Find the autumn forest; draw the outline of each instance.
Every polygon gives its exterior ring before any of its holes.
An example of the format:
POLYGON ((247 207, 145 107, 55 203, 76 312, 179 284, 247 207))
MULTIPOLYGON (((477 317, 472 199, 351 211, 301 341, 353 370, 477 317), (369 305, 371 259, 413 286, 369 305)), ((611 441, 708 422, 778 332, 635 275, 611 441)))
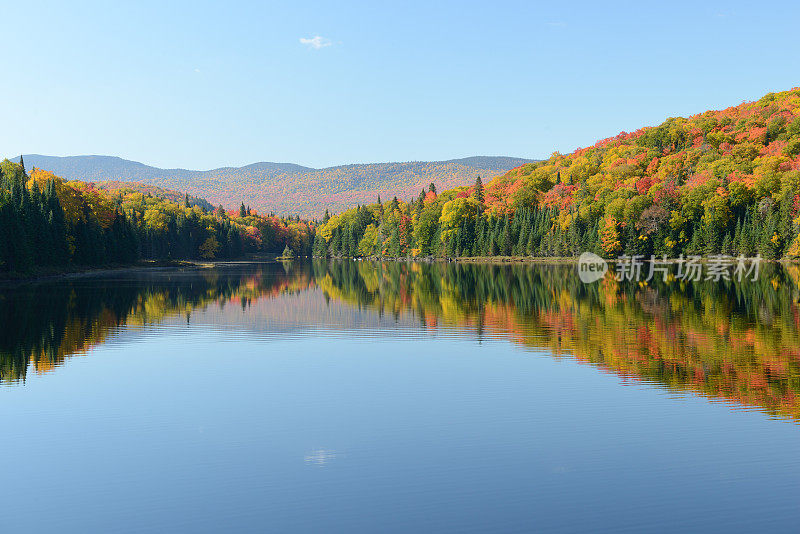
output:
POLYGON ((203 260, 219 260, 239 258, 248 253, 279 252, 287 249, 301 253, 310 250, 313 228, 308 222, 297 219, 257 215, 244 206, 229 212, 220 207, 209 210, 205 201, 184 195, 182 200, 170 199, 168 191, 144 192, 127 186, 111 190, 97 189, 90 183, 63 180, 46 171, 35 169, 28 174, 23 166, 6 160, 2 164, 2 179, 0 183, 0 272, 25 273, 40 268, 55 270, 69 266, 102 266, 112 264, 131 264, 140 259, 203 260))
POLYGON ((327 211, 314 220, 257 213, 243 200, 240 206, 215 207, 201 198, 155 186, 124 182, 101 183, 62 179, 47 171, 4 160, 0 169, 0 272, 21 274, 74 267, 131 264, 141 259, 224 260, 259 254, 389 258, 506 256, 529 257, 572 257, 589 250, 608 258, 620 255, 760 255, 765 259, 800 258, 800 87, 719 111, 710 111, 686 118, 670 118, 659 126, 623 133, 565 155, 555 153, 546 160, 525 164, 499 176, 441 191, 432 183, 413 198, 382 199, 338 213, 327 211))
POLYGON ((567 257, 590 251, 612 259, 622 254, 667 256, 720 254, 756 256, 772 259, 800 256, 800 87, 720 111, 711 111, 687 118, 671 118, 659 126, 618 135, 565 155, 555 153, 545 161, 526 164, 493 179, 485 187, 479 177, 475 184, 439 192, 433 183, 415 198, 361 206, 329 218, 319 228, 314 245, 315 255, 352 256, 516 256, 567 257))

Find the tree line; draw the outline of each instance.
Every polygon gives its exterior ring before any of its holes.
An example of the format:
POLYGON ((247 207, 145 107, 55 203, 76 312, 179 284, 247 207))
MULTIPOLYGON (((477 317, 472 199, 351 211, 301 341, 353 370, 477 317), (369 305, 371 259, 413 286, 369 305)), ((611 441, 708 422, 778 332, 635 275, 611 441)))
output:
MULTIPOLYGON (((587 251, 608 257, 619 255, 710 255, 717 254, 753 256, 775 259, 791 252, 789 244, 797 240, 797 209, 789 198, 775 202, 771 198, 737 207, 732 220, 724 225, 709 225, 701 216, 686 222, 678 229, 664 223, 667 211, 663 206, 645 210, 639 224, 609 224, 599 218, 587 220, 578 217, 576 211, 536 205, 519 207, 512 213, 496 214, 489 211, 481 200, 483 188, 479 178, 468 197, 460 196, 458 189, 434 196, 423 190, 418 199, 403 203, 394 198, 387 206, 382 203, 361 206, 334 217, 326 215, 314 241, 314 255, 338 257, 412 257, 424 256, 465 257, 500 256, 571 257, 587 251), (559 223, 566 217, 567 224, 559 223)), ((679 209, 678 202, 672 207, 679 209)))
POLYGON ((5 160, 0 165, 0 273, 29 273, 37 269, 58 270, 72 266, 96 267, 112 264, 129 264, 141 259, 189 259, 220 260, 238 258, 245 254, 278 252, 288 247, 300 254, 310 254, 312 228, 307 222, 259 215, 255 213, 229 213, 220 208, 209 211, 204 204, 186 196, 181 203, 131 190, 111 193, 96 189, 91 184, 75 181, 67 182, 45 171, 34 169, 28 174, 21 159, 20 164, 5 160))
POLYGON ((547 160, 526 164, 492 180, 485 188, 479 176, 474 184, 439 192, 432 183, 415 198, 361 206, 323 219, 314 241, 314 255, 362 257, 469 256, 573 256, 587 250, 611 258, 623 255, 665 256, 726 254, 752 256, 759 254, 767 260, 800 255, 800 88, 720 111, 711 111, 688 118, 671 118, 662 125, 616 136, 566 155, 555 153, 547 160))
POLYGON ((305 256, 362 257, 573 256, 587 250, 611 258, 621 255, 665 256, 726 254, 778 258, 800 256, 800 89, 793 89, 720 111, 710 111, 687 118, 671 118, 658 126, 621 134, 565 155, 555 153, 546 160, 523 165, 484 184, 479 176, 474 184, 439 192, 433 182, 412 199, 361 205, 332 216, 327 210, 320 224, 291 217, 258 214, 242 203, 238 211, 226 212, 221 206, 212 210, 185 195, 183 203, 136 191, 103 192, 84 182, 66 182, 40 169, 27 174, 22 163, 2 162, 0 172, 0 272, 27 272, 33 268, 132 262, 142 258, 201 259, 228 259, 259 252, 281 253, 282 257, 305 256))

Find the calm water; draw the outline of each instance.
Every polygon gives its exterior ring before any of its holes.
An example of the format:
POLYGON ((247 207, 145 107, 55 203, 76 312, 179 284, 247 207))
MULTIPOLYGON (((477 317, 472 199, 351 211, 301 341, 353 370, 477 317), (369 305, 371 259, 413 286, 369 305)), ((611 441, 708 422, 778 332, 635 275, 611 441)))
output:
POLYGON ((797 268, 767 267, 758 283, 621 285, 610 279, 590 285, 580 284, 572 266, 452 266, 335 262, 243 265, 208 270, 152 271, 0 289, 0 400, 3 532, 174 531, 344 532, 719 531, 796 531, 800 518, 800 311, 797 268))

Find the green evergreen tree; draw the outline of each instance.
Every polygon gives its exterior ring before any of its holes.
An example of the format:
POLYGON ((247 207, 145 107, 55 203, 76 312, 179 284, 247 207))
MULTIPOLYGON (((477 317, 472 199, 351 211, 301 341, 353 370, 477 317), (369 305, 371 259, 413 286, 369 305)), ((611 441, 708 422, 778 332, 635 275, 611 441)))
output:
POLYGON ((295 255, 294 251, 288 246, 290 245, 286 245, 280 257, 280 258, 285 259, 292 259, 296 256, 295 255))
POLYGON ((481 177, 479 174, 476 179, 472 194, 472 198, 476 200, 482 206, 484 202, 484 187, 482 183, 481 177))
POLYGON ((500 251, 503 256, 507 256, 511 255, 513 243, 510 230, 510 226, 508 216, 503 219, 502 231, 500 241, 500 251))
POLYGON ((733 240, 730 233, 726 233, 722 241, 720 248, 720 253, 727 255, 733 255, 733 240))

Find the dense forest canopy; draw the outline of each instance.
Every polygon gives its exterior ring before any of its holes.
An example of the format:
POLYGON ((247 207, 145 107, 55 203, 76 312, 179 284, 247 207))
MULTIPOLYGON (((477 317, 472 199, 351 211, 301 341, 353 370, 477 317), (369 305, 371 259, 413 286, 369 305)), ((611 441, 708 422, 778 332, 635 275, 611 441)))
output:
POLYGON ((710 111, 687 118, 670 118, 661 125, 618 135, 567 155, 555 153, 545 161, 526 164, 496 178, 484 187, 479 178, 474 185, 437 192, 433 183, 415 198, 361 206, 325 220, 316 233, 315 254, 341 256, 482 256, 493 255, 572 256, 588 250, 606 256, 704 254, 757 255, 770 259, 800 256, 800 87, 719 111, 710 111))
POLYGON ((99 266, 109 264, 128 264, 140 259, 200 259, 211 260, 237 258, 246 253, 279 252, 287 247, 300 254, 309 254, 314 226, 297 218, 280 218, 260 215, 242 205, 240 210, 228 213, 220 207, 209 211, 207 202, 186 195, 178 202, 131 188, 99 189, 92 184, 78 181, 65 181, 49 172, 35 169, 28 175, 23 165, 4 160, 0 165, 0 272, 26 273, 35 268, 59 269, 69 266, 99 266))

